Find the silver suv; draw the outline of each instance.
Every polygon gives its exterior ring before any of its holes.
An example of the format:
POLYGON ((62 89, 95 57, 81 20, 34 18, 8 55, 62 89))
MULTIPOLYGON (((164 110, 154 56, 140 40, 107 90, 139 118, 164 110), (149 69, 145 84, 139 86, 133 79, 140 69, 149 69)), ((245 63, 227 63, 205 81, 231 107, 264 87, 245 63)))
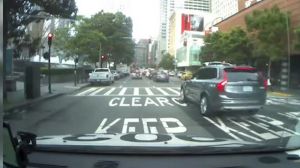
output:
POLYGON ((238 110, 240 111, 243 110, 249 111, 251 114, 255 114, 262 108, 266 101, 266 97, 267 83, 262 74, 258 72, 256 68, 245 66, 230 66, 214 65, 210 65, 200 69, 194 74, 192 79, 184 82, 181 87, 180 96, 183 101, 190 100, 199 104, 200 106, 200 111, 202 115, 210 115, 217 111, 238 110))

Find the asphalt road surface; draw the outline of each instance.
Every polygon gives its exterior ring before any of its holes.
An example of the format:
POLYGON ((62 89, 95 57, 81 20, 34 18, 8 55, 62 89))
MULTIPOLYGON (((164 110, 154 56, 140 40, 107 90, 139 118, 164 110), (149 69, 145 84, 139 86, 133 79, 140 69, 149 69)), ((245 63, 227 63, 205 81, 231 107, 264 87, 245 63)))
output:
POLYGON ((287 137, 295 135, 300 135, 300 100, 293 98, 288 99, 277 97, 269 97, 265 106, 258 114, 252 116, 240 111, 223 113, 217 116, 211 117, 204 117, 200 114, 198 105, 191 103, 184 103, 179 100, 179 91, 181 82, 179 79, 172 77, 169 83, 158 83, 145 78, 141 80, 133 80, 129 77, 116 81, 113 85, 90 86, 77 91, 71 94, 62 96, 42 103, 33 107, 28 108, 12 116, 8 119, 12 126, 13 131, 29 131, 35 133, 39 136, 48 135, 59 135, 89 133, 140 133, 183 134, 193 136, 199 136, 209 138, 226 138, 259 142, 266 140, 272 140, 276 141, 283 137, 287 137))

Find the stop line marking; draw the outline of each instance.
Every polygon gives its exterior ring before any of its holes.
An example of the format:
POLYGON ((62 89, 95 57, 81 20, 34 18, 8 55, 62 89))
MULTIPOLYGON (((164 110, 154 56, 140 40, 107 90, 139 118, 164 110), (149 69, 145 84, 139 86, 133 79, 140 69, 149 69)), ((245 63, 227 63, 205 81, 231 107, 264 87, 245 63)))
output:
POLYGON ((117 87, 103 87, 101 88, 93 87, 76 94, 75 96, 178 96, 180 95, 179 90, 181 88, 177 87, 150 87, 152 88, 146 87, 125 87, 121 88, 117 87))

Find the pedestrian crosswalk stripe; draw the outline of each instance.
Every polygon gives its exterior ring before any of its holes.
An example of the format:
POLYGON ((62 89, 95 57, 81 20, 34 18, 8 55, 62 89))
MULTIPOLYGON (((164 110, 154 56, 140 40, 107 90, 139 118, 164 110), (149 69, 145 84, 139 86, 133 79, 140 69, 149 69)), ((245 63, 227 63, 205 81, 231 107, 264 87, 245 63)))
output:
POLYGON ((139 88, 134 88, 134 93, 132 94, 136 95, 139 95, 139 88))
POLYGON ((93 88, 95 87, 91 88, 82 92, 81 92, 75 95, 77 96, 81 96, 89 92, 91 92, 97 89, 98 88, 93 88))
POLYGON ((87 88, 87 89, 75 94, 74 96, 178 96, 179 94, 179 89, 176 87, 158 87, 154 88, 146 87, 125 87, 121 88, 115 87, 93 87, 91 88, 87 88))
POLYGON ((128 88, 122 88, 122 89, 119 93, 118 95, 124 95, 127 89, 128 88))
POLYGON ((180 95, 179 91, 175 90, 171 88, 166 88, 169 90, 174 93, 178 95, 180 95))
POLYGON ((112 88, 103 95, 109 95, 117 88, 114 87, 112 88))
POLYGON ((148 88, 145 88, 146 91, 148 95, 154 95, 152 91, 148 88))
POLYGON ((164 95, 170 95, 166 92, 161 88, 155 88, 158 90, 164 95))
POLYGON ((95 91, 90 94, 89 95, 89 96, 93 96, 97 94, 98 93, 99 93, 106 88, 99 88, 99 89, 95 91))

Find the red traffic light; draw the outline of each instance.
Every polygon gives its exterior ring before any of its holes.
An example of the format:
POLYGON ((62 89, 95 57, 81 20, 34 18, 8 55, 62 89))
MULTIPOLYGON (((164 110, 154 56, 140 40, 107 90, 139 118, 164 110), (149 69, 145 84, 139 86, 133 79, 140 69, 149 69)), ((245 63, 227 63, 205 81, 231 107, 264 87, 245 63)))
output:
POLYGON ((53 35, 54 34, 50 33, 48 35, 48 45, 50 46, 52 43, 53 35))

